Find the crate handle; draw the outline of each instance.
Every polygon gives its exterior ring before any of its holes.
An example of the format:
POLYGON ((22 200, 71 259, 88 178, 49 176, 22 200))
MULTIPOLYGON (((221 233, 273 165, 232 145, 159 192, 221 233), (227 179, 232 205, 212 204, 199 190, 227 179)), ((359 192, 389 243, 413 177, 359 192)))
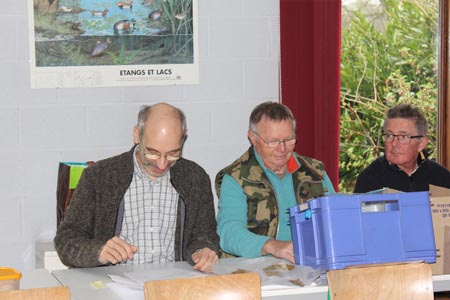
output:
POLYGON ((371 213, 375 212, 376 213, 381 212, 398 211, 399 209, 399 205, 398 200, 384 200, 382 201, 365 201, 361 202, 361 211, 364 213, 371 213))

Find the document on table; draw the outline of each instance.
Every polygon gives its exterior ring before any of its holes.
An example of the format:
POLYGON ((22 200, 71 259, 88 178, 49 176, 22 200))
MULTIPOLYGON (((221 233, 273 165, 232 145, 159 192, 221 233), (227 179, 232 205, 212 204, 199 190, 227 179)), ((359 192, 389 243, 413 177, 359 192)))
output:
POLYGON ((171 279, 178 278, 187 278, 231 274, 229 273, 255 272, 259 274, 261 278, 261 286, 262 290, 271 290, 291 288, 296 288, 304 286, 316 286, 315 280, 320 278, 320 272, 307 267, 293 265, 282 260, 271 258, 241 259, 235 260, 231 260, 212 266, 213 274, 207 274, 191 269, 172 267, 152 269, 148 269, 130 272, 125 272, 123 276, 109 275, 110 279, 120 287, 142 291, 146 281, 171 279))
POLYGON ((131 289, 138 290, 143 290, 143 284, 141 284, 132 279, 123 276, 113 275, 109 274, 111 275, 108 275, 113 282, 122 286, 127 287, 131 289))
POLYGON ((108 275, 113 282, 106 285, 123 299, 132 300, 142 300, 144 296, 143 291, 145 281, 181 278, 185 278, 205 276, 208 275, 197 271, 171 267, 162 270, 160 269, 151 269, 129 272, 125 272, 123 276, 114 275, 110 274, 108 275))
POLYGON ((129 272, 124 273, 125 276, 135 281, 143 286, 146 281, 157 280, 161 280, 179 278, 186 278, 207 276, 209 275, 195 270, 190 270, 173 267, 172 268, 160 269, 154 269, 144 270, 129 272))
POLYGON ((189 270, 173 267, 169 267, 165 269, 152 269, 142 270, 130 272, 125 272, 124 276, 112 275, 108 275, 112 281, 126 287, 137 290, 143 290, 144 284, 146 281, 157 280, 171 279, 178 278, 188 278, 195 277, 208 276, 207 274, 194 270, 189 270))
POLYGON ((212 266, 213 272, 218 275, 230 274, 231 273, 254 272, 259 273, 261 280, 261 287, 262 291, 282 289, 297 288, 305 286, 316 286, 316 280, 320 278, 320 270, 315 270, 309 267, 294 265, 284 260, 271 257, 262 257, 258 258, 240 258, 222 261, 223 263, 212 266))
POLYGON ((133 300, 140 300, 144 299, 144 293, 143 289, 138 289, 140 290, 130 288, 120 283, 114 282, 110 282, 105 285, 109 288, 122 299, 133 300))

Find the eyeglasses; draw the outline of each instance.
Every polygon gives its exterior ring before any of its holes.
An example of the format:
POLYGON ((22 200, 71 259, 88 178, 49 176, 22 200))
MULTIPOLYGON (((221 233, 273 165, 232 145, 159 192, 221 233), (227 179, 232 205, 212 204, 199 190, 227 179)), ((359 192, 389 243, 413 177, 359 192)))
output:
POLYGON ((154 160, 161 159, 159 158, 163 157, 168 161, 175 161, 180 159, 181 157, 181 151, 179 150, 174 151, 176 152, 167 153, 164 155, 156 151, 154 151, 146 152, 146 150, 144 147, 144 155, 147 159, 154 160))
POLYGON ((386 142, 390 143, 394 141, 395 137, 399 143, 404 145, 409 144, 410 144, 412 139, 421 138, 424 136, 420 135, 413 136, 407 135, 401 135, 389 134, 385 134, 385 142, 386 142))
POLYGON ((296 139, 295 137, 282 140, 276 139, 271 140, 267 141, 263 138, 255 131, 252 132, 257 136, 270 148, 274 148, 278 147, 281 143, 284 143, 285 146, 290 146, 295 145, 296 141, 296 139))

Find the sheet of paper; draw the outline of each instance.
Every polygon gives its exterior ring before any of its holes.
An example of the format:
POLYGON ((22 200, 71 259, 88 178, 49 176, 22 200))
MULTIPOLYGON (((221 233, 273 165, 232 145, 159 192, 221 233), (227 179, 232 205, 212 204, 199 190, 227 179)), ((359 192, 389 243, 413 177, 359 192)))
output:
POLYGON ((195 277, 208 276, 208 274, 193 270, 189 270, 178 268, 167 268, 162 270, 160 269, 152 269, 129 272, 124 273, 125 276, 137 282, 143 286, 146 281, 157 280, 171 279, 178 278, 186 278, 195 277))
POLYGON ((106 283, 106 286, 112 290, 115 293, 122 299, 133 300, 140 300, 144 299, 144 292, 145 291, 141 290, 132 289, 123 285, 119 283, 113 282, 108 282, 110 283, 106 283))
POLYGON ((143 290, 143 284, 129 278, 121 276, 109 274, 108 276, 110 277, 112 281, 123 286, 125 286, 131 289, 139 290, 143 290))
POLYGON ((255 272, 259 274, 261 279, 261 286, 262 290, 270 290, 292 288, 296 288, 307 285, 313 285, 313 281, 320 276, 320 272, 308 267, 294 265, 286 261, 272 257, 261 257, 259 258, 241 258, 230 260, 226 260, 226 263, 217 264, 212 266, 213 273, 219 275, 243 272, 255 272))
MULTIPOLYGON (((213 275, 222 275, 239 272, 255 272, 259 274, 261 278, 261 286, 262 290, 271 290, 291 288, 297 288, 304 285, 311 286, 315 285, 314 281, 319 277, 319 273, 311 275, 305 272, 306 268, 301 266, 297 266, 293 269, 285 269, 286 262, 281 260, 268 257, 270 258, 245 259, 243 258, 234 260, 230 262, 222 264, 216 264, 212 266, 213 271, 213 275), (305 280, 305 275, 309 275, 310 280, 305 280)), ((159 268, 142 270, 130 272, 125 272, 123 276, 109 275, 112 281, 120 286, 130 289, 138 289, 142 290, 145 282, 153 280, 161 280, 179 278, 187 278, 207 276, 212 276, 192 269, 171 267, 168 267, 163 269, 159 268)))

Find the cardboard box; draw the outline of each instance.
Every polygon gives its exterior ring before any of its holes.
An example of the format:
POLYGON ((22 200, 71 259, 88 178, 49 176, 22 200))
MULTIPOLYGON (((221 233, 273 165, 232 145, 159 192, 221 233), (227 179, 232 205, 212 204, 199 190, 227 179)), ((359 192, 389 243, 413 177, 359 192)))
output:
POLYGON ((436 263, 431 265, 433 275, 446 274, 450 274, 450 189, 436 186, 430 185, 430 198, 435 239, 437 252, 436 263))

